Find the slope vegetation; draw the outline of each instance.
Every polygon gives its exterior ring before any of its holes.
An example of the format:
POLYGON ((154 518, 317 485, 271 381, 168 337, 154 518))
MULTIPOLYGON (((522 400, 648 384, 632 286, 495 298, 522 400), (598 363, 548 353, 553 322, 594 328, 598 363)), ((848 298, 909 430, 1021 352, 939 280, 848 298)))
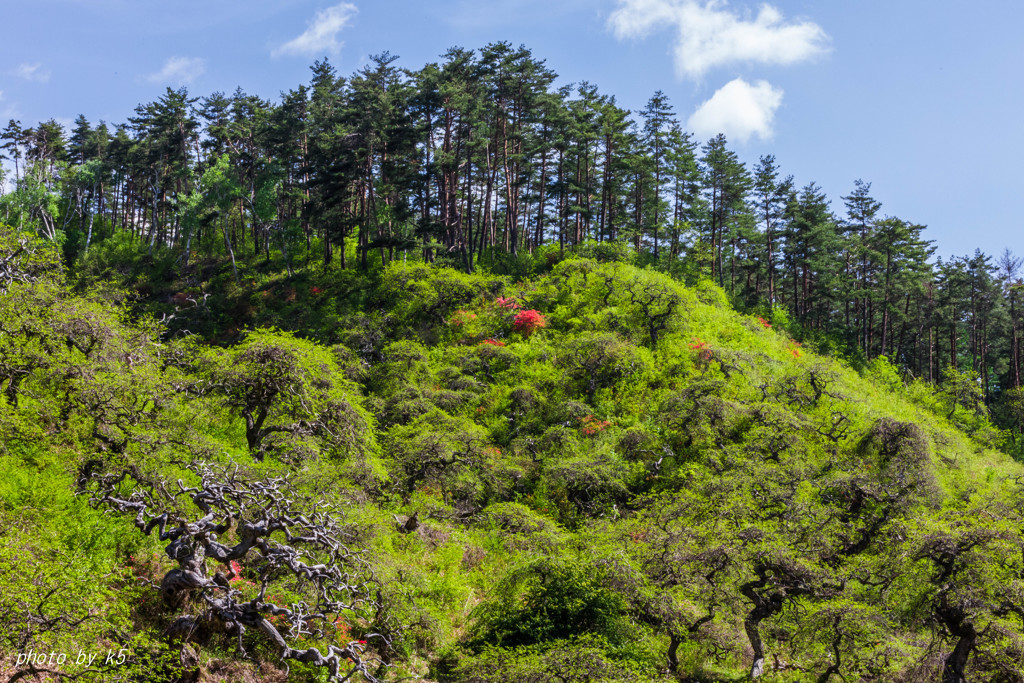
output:
POLYGON ((861 372, 802 347, 785 333, 785 321, 739 316, 713 284, 689 288, 662 274, 629 265, 596 248, 587 257, 552 257, 530 278, 465 273, 409 261, 366 273, 328 271, 276 275, 222 292, 210 284, 132 299, 111 283, 68 286, 46 247, 9 230, 4 236, 6 278, 0 304, 0 485, 0 668, 14 680, 72 675, 94 680, 388 680, 417 675, 435 681, 868 680, 1023 680, 1024 667, 1021 467, 990 447, 997 436, 966 387, 940 392, 917 382, 907 385, 882 358, 861 372))

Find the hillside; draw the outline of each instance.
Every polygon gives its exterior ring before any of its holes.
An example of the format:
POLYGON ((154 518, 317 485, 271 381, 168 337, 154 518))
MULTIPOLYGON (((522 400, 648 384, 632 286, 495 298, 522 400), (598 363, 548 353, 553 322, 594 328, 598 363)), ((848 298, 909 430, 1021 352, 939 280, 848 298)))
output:
POLYGON ((738 314, 721 288, 702 279, 694 288, 655 270, 635 266, 624 248, 587 244, 572 252, 540 248, 516 276, 463 272, 404 258, 359 270, 323 262, 293 270, 282 258, 236 275, 226 258, 171 268, 177 254, 111 238, 68 272, 50 243, 4 228, 0 309, 0 605, 0 674, 14 680, 272 681, 363 680, 497 681, 1024 680, 1024 541, 1020 465, 995 448, 1004 436, 990 423, 976 382, 965 372, 937 386, 907 379, 881 356, 859 369, 794 341, 781 308, 771 320, 738 314))
MULTIPOLYGON (((1001 448, 1024 460, 1024 258, 1013 253, 1013 233, 1003 232, 1000 252, 955 254, 921 220, 879 200, 896 190, 891 177, 877 192, 849 158, 850 185, 829 194, 815 181, 837 158, 818 153, 793 166, 786 146, 743 161, 747 140, 693 129, 662 89, 632 112, 592 81, 563 86, 548 63, 525 46, 497 41, 476 49, 454 48, 417 69, 404 68, 388 51, 374 55, 345 76, 325 58, 312 64, 308 80, 267 99, 221 81, 222 90, 206 94, 169 87, 119 122, 78 117, 68 126, 53 118, 33 123, 10 120, 0 133, 0 208, 4 223, 30 229, 59 244, 66 264, 75 271, 143 266, 141 286, 170 275, 181 280, 179 307, 227 260, 231 271, 219 273, 235 307, 213 306, 219 317, 200 321, 226 333, 264 308, 271 319, 305 301, 302 289, 280 302, 281 288, 259 290, 265 301, 251 301, 252 283, 282 271, 299 283, 319 264, 364 272, 410 258, 473 273, 481 269, 518 278, 535 274, 537 261, 595 243, 693 285, 705 278, 721 287, 737 310, 766 317, 774 309, 786 309, 789 334, 849 360, 856 369, 883 355, 902 373, 942 386, 974 377, 993 422, 1013 435, 1001 448)), ((984 229, 975 222, 947 226, 966 235, 984 229)), ((94 100, 75 100, 64 113, 94 100)))

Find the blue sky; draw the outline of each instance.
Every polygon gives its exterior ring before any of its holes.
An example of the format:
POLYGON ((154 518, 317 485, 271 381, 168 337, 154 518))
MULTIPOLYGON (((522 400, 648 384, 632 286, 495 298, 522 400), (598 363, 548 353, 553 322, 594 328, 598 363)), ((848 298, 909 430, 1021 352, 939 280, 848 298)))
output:
POLYGON ((137 104, 156 100, 166 87, 186 86, 196 96, 241 88, 269 99, 308 80, 310 63, 327 55, 343 75, 359 69, 371 54, 389 50, 414 70, 456 45, 472 49, 500 39, 527 46, 566 82, 589 81, 636 112, 658 88, 669 96, 680 121, 703 139, 722 129, 741 158, 752 165, 767 152, 801 185, 814 180, 826 190, 837 212, 856 178, 868 180, 885 213, 927 225, 941 255, 968 254, 977 247, 995 255, 1006 246, 1023 255, 1021 215, 1014 199, 1024 183, 1024 83, 1018 71, 1024 63, 1023 4, 1006 1, 859 0, 855 2, 780 0, 767 4, 733 0, 442 0, 427 3, 398 0, 335 2, 328 0, 178 0, 172 4, 137 0, 4 0, 0 6, 4 37, 0 45, 0 124, 13 117, 28 126, 51 117, 68 124, 80 113, 92 121, 124 122, 137 104))

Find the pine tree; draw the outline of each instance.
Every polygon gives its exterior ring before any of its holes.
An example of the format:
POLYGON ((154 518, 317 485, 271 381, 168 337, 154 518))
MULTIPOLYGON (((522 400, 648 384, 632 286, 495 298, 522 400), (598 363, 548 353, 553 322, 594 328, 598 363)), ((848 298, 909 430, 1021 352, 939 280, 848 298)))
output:
POLYGON ((767 303, 772 307, 776 300, 776 272, 777 255, 780 251, 779 236, 782 221, 784 220, 787 202, 793 188, 793 177, 788 176, 780 180, 774 155, 761 156, 755 171, 753 189, 758 219, 764 227, 765 256, 763 269, 767 280, 767 303))
POLYGON ((924 226, 911 224, 897 218, 886 218, 875 223, 871 252, 880 254, 875 297, 881 310, 879 335, 871 335, 879 341, 876 348, 868 350, 868 357, 875 355, 886 355, 892 360, 898 359, 904 343, 910 302, 920 290, 931 275, 931 269, 927 262, 934 250, 930 243, 921 237, 924 226), (897 324, 901 324, 899 335, 895 334, 897 324))
MULTIPOLYGON (((735 220, 741 214, 747 211, 746 198, 752 183, 744 164, 740 162, 735 152, 728 150, 725 135, 719 134, 704 145, 701 161, 704 178, 705 193, 708 204, 708 231, 713 259, 711 266, 711 276, 718 279, 719 284, 725 288, 723 255, 727 243, 735 253, 737 238, 735 220)), ((730 272, 730 290, 735 288, 735 266, 730 272)))
POLYGON ((819 186, 812 182, 804 186, 799 193, 793 192, 787 205, 786 217, 784 256, 787 265, 786 270, 789 279, 788 288, 791 293, 790 307, 798 320, 809 327, 821 329, 831 321, 835 308, 835 300, 842 292, 837 288, 839 256, 843 251, 841 238, 827 198, 819 186))
POLYGON ((151 201, 151 212, 149 224, 149 250, 151 255, 155 244, 172 241, 177 226, 168 226, 167 218, 174 198, 179 194, 188 192, 191 175, 191 153, 198 141, 199 124, 194 115, 193 106, 199 98, 190 98, 185 88, 174 90, 167 88, 165 94, 155 102, 137 107, 135 116, 130 121, 136 134, 136 145, 140 163, 144 168, 151 201))
POLYGON ((649 226, 647 231, 652 234, 653 254, 656 261, 659 256, 659 229, 664 220, 666 203, 663 198, 663 191, 671 176, 668 172, 669 158, 671 147, 671 133, 676 124, 673 117, 674 113, 666 95, 658 89, 639 113, 643 121, 643 139, 646 155, 652 168, 653 180, 650 196, 650 209, 644 212, 649 218, 649 226))
POLYGON ((333 257, 335 243, 340 245, 341 265, 346 266, 345 241, 353 225, 351 187, 356 174, 355 161, 351 153, 348 132, 343 121, 343 110, 346 98, 345 79, 338 76, 335 69, 325 60, 315 62, 311 69, 313 75, 309 88, 308 121, 308 157, 304 169, 309 196, 308 205, 309 219, 319 225, 322 237, 324 263, 329 264, 333 257))
POLYGON ((398 57, 386 52, 370 57, 371 62, 351 80, 349 97, 342 121, 352 133, 350 149, 354 156, 358 203, 360 262, 366 268, 369 249, 379 248, 382 263, 393 257, 395 248, 404 246, 407 235, 406 227, 411 217, 408 191, 416 176, 416 138, 408 104, 411 92, 407 74, 394 65, 398 57))
POLYGON ((20 178, 20 161, 24 155, 23 147, 25 140, 25 132, 22 128, 20 122, 11 119, 0 134, 0 140, 3 140, 3 144, 0 148, 5 150, 5 157, 14 161, 15 167, 15 180, 17 183, 20 178))
POLYGON ((847 210, 847 217, 843 226, 849 239, 849 246, 844 273, 854 292, 852 320, 849 305, 844 309, 847 327, 856 330, 857 346, 866 354, 870 353, 873 311, 871 307, 873 299, 872 284, 879 254, 874 248, 871 234, 881 204, 870 196, 871 183, 858 179, 850 195, 842 197, 847 210))
POLYGON ((682 251, 681 234, 699 224, 703 212, 703 201, 700 194, 701 175, 696 153, 697 146, 691 134, 685 132, 678 126, 674 126, 670 134, 669 142, 670 148, 667 159, 669 165, 672 190, 672 217, 670 229, 670 262, 674 264, 680 256, 682 251))

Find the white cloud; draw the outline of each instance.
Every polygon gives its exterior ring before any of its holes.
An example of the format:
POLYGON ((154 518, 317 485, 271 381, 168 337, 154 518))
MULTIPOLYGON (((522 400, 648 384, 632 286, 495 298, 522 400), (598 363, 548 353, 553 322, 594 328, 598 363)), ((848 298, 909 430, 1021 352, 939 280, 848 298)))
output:
POLYGON ((670 25, 675 29, 676 37, 673 49, 677 74, 698 79, 712 68, 745 61, 769 64, 787 65, 810 59, 825 53, 828 37, 822 28, 808 20, 785 22, 779 9, 767 4, 761 5, 755 17, 741 16, 728 8, 726 0, 619 0, 619 7, 609 17, 608 24, 618 38, 645 37, 655 29, 670 25))
POLYGON ((51 73, 49 69, 44 68, 43 63, 22 63, 12 70, 14 75, 29 81, 43 83, 49 80, 51 73))
POLYGON ((284 55, 311 56, 336 53, 342 48, 343 43, 337 39, 340 31, 349 25, 352 18, 358 11, 355 5, 344 2, 318 12, 309 23, 305 32, 293 39, 275 48, 271 53, 272 58, 284 55))
POLYGON ((190 83, 204 73, 206 68, 206 60, 196 57, 171 57, 165 63, 161 70, 146 77, 148 82, 161 85, 176 85, 180 86, 190 83))
POLYGON ((720 133, 744 143, 754 135, 763 140, 769 140, 773 134, 774 116, 782 101, 783 91, 762 80, 752 85, 738 77, 716 91, 712 97, 701 104, 688 120, 687 127, 700 138, 710 138, 720 133))

